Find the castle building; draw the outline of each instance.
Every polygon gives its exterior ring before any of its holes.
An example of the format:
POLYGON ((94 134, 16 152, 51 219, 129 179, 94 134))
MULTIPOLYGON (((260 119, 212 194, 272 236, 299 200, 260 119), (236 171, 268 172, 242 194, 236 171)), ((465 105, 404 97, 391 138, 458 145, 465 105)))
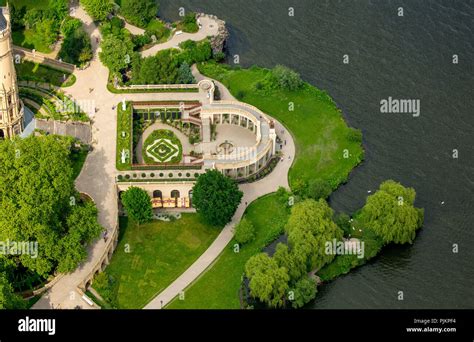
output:
POLYGON ((13 48, 11 34, 10 15, 8 7, 0 7, 0 139, 10 138, 19 135, 23 132, 24 126, 23 118, 24 116, 24 107, 19 97, 17 80, 13 57, 13 48))

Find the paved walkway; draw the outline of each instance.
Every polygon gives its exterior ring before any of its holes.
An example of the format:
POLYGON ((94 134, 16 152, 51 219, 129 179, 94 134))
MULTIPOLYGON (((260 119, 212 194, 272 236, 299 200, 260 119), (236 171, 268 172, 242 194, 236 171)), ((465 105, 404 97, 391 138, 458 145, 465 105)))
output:
MULTIPOLYGON (((101 64, 98 57, 99 48, 96 38, 102 38, 96 25, 80 6, 75 12, 74 16, 82 20, 84 28, 91 38, 94 57, 88 69, 75 71, 77 81, 73 86, 65 89, 66 94, 78 101, 93 101, 97 111, 91 116, 93 127, 93 152, 90 153, 76 182, 77 189, 90 195, 96 203, 99 212, 98 221, 108 232, 109 237, 118 229, 118 209, 115 184, 115 177, 118 173, 115 167, 116 137, 116 109, 111 109, 123 100, 147 101, 184 100, 197 100, 204 104, 208 104, 207 93, 201 90, 197 93, 154 93, 132 94, 112 94, 107 89, 108 69, 101 64)), ((285 157, 270 175, 260 181, 239 186, 245 195, 232 220, 224 229, 204 254, 174 282, 147 305, 146 308, 161 308, 161 304, 165 305, 188 286, 212 264, 233 237, 233 228, 240 219, 248 203, 263 195, 277 190, 279 186, 288 187, 287 175, 295 153, 293 141, 286 131, 281 139, 287 139, 287 144, 283 150, 285 157)), ((64 276, 34 305, 32 309, 69 308, 79 307, 92 308, 77 294, 77 287, 90 273, 101 259, 106 247, 102 238, 88 247, 88 259, 73 272, 64 276)), ((169 48, 187 39, 200 40, 212 34, 217 34, 217 24, 212 19, 201 18, 202 28, 198 33, 176 35, 167 43, 157 45, 144 52, 151 56, 162 49, 169 48)), ((224 86, 217 82, 221 92, 221 100, 234 99, 230 93, 224 86)), ((280 135, 283 128, 278 122, 277 129, 280 135)))
POLYGON ((201 17, 200 19, 202 27, 195 33, 186 33, 176 34, 176 31, 173 37, 167 42, 155 45, 149 49, 145 50, 141 52, 142 57, 154 56, 158 51, 171 48, 179 48, 179 44, 187 40, 191 40, 198 41, 202 40, 210 36, 214 36, 218 34, 218 24, 215 20, 208 17, 201 17))

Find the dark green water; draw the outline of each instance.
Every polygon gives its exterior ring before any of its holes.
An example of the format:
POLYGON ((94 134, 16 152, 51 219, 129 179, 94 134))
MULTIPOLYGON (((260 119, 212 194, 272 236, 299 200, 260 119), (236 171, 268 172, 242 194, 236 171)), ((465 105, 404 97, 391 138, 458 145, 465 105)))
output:
POLYGON ((161 15, 167 19, 177 19, 179 7, 218 15, 228 23, 231 35, 228 48, 231 55, 239 54, 243 66, 258 65, 272 67, 276 64, 285 64, 300 72, 304 79, 320 88, 327 90, 342 110, 349 124, 363 130, 366 161, 354 171, 349 182, 333 194, 330 201, 333 209, 351 212, 363 206, 369 189, 374 191, 383 180, 391 178, 417 189, 417 206, 425 207, 425 224, 413 246, 388 246, 376 260, 321 288, 313 308, 474 308, 474 88, 473 73, 474 51, 474 1, 408 1, 213 0, 161 0, 161 15), (408 114, 380 114, 380 100, 390 97, 404 99, 420 99, 421 115, 417 119, 408 114), (295 7, 295 18, 288 17, 289 6, 295 7), (459 149, 459 159, 452 159, 452 149, 459 149), (404 301, 397 301, 397 291, 404 291, 404 301), (343 54, 349 54, 349 66, 342 63, 343 54), (459 65, 452 64, 453 53, 459 55, 459 65), (459 254, 452 253, 453 242, 459 244, 459 254), (404 7, 404 17, 397 17, 397 9, 404 7))

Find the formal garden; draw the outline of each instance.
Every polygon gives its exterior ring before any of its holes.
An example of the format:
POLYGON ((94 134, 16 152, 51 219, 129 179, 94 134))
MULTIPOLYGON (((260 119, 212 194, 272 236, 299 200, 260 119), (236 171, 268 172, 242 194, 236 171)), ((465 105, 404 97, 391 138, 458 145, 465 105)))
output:
POLYGON ((156 130, 147 137, 143 146, 143 158, 147 164, 160 163, 179 163, 182 158, 182 146, 180 141, 172 131, 168 130, 156 130))

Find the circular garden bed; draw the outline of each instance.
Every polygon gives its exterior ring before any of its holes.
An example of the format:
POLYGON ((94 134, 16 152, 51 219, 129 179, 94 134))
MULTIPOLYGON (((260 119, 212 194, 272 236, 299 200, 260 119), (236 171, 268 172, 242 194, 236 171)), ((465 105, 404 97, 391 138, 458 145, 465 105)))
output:
POLYGON ((180 141, 172 131, 168 130, 154 130, 146 139, 144 144, 142 153, 144 162, 147 164, 168 163, 179 163, 182 158, 182 145, 180 141))

